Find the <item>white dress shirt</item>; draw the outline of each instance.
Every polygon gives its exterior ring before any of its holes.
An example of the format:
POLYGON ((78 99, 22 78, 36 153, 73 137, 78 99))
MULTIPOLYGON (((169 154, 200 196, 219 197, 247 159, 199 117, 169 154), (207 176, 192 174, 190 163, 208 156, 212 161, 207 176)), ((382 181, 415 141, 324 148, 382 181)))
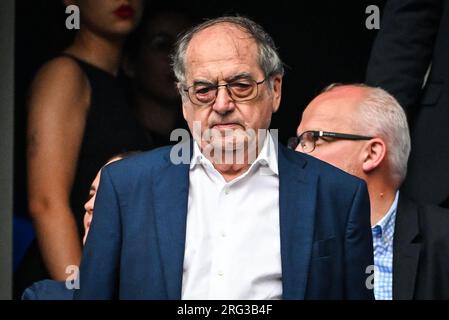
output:
POLYGON ((245 173, 230 182, 226 182, 222 175, 214 168, 212 164, 201 152, 195 142, 189 176, 190 180, 185 251, 183 270, 182 299, 281 299, 282 294, 279 215, 279 178, 277 156, 271 135, 268 135, 256 160, 245 173))

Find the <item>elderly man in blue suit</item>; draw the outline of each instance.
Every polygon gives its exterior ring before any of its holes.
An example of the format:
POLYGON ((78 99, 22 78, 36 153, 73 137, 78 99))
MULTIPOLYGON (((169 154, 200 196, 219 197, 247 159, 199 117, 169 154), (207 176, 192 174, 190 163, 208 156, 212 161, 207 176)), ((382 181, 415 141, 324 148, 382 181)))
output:
POLYGON ((271 37, 256 23, 244 17, 223 17, 205 22, 189 31, 179 40, 174 57, 174 69, 183 101, 183 113, 194 139, 188 145, 163 148, 112 164, 103 169, 95 206, 95 213, 83 255, 80 272, 80 288, 74 295, 79 299, 373 299, 368 270, 373 264, 369 201, 365 182, 321 161, 278 145, 275 137, 267 131, 272 115, 280 106, 283 66, 271 37))

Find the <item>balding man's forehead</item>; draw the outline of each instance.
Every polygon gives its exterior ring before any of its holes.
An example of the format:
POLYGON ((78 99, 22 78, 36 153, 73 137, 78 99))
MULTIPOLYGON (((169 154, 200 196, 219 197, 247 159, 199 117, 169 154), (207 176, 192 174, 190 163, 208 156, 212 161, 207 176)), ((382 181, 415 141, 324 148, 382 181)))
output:
POLYGON ((231 36, 231 38, 242 39, 252 39, 255 41, 251 35, 245 30, 241 27, 235 24, 228 22, 222 22, 215 24, 211 25, 197 32, 192 38, 193 40, 199 37, 208 36, 212 37, 218 34, 225 34, 231 36))
POLYGON ((342 85, 337 85, 333 87, 327 92, 336 91, 356 92, 365 92, 371 90, 371 87, 367 86, 363 84, 344 84, 342 85))
POLYGON ((352 85, 340 85, 342 86, 338 86, 334 87, 328 91, 323 93, 321 96, 328 97, 328 98, 337 97, 344 97, 350 99, 350 98, 357 99, 363 99, 368 95, 371 88, 362 86, 352 85))
POLYGON ((349 118, 353 118, 350 115, 342 113, 342 110, 338 110, 338 106, 326 105, 327 107, 319 106, 313 109, 309 108, 305 110, 303 118, 312 124, 312 123, 319 124, 326 124, 334 126, 340 126, 346 123, 349 118))
POLYGON ((322 94, 311 102, 304 112, 303 115, 301 130, 312 130, 335 131, 342 130, 347 131, 353 128, 356 117, 356 101, 352 98, 347 100, 345 97, 337 96, 332 97, 325 94, 322 94))
POLYGON ((229 47, 233 48, 236 50, 243 48, 250 48, 253 50, 257 50, 257 44, 254 38, 252 37, 246 32, 237 26, 229 23, 222 23, 210 26, 200 31, 192 37, 187 49, 188 55, 193 49, 197 55, 203 46, 209 46, 213 44, 225 50, 229 50, 229 47))

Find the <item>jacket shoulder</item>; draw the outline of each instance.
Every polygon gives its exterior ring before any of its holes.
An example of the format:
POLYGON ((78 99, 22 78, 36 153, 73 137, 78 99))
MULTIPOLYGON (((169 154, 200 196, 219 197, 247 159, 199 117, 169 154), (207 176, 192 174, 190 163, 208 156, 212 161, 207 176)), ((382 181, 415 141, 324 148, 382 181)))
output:
POLYGON ((412 240, 418 236, 427 244, 438 242, 446 243, 449 251, 449 210, 435 205, 417 203, 401 193, 398 206, 396 219, 395 234, 400 238, 405 237, 406 240, 412 240))
POLYGON ((44 280, 35 282, 32 286, 28 287, 24 292, 22 296, 22 300, 72 300, 74 291, 69 289, 65 287, 65 282, 56 281, 52 280, 44 280))
POLYGON ((170 153, 172 146, 166 146, 134 155, 111 163, 104 167, 102 170, 107 171, 110 176, 115 180, 128 179, 131 177, 136 178, 140 176, 146 176, 152 172, 163 168, 170 164, 170 153))
POLYGON ((332 186, 336 185, 340 187, 345 186, 349 188, 358 188, 362 184, 366 184, 363 180, 344 171, 326 162, 312 156, 282 147, 282 152, 287 159, 304 169, 305 169, 308 174, 314 174, 319 176, 321 184, 332 186))
POLYGON ((419 217, 420 231, 426 235, 426 238, 431 238, 437 241, 441 241, 447 244, 449 249, 449 210, 435 205, 431 205, 419 204, 418 207, 419 213, 419 217))

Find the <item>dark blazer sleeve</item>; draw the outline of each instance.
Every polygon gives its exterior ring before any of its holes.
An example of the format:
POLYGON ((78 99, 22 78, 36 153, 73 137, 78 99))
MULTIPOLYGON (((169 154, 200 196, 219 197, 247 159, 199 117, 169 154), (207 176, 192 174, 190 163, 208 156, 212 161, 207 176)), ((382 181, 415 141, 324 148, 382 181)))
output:
POLYGON ((386 3, 383 13, 380 29, 373 45, 366 76, 366 83, 373 86, 379 86, 386 90, 394 96, 407 112, 411 112, 411 108, 418 105, 422 92, 422 87, 424 78, 431 61, 435 40, 437 34, 442 13, 442 0, 390 0, 386 3))
POLYGON ((21 300, 72 300, 74 291, 69 289, 65 287, 65 282, 61 281, 49 280, 42 280, 32 284, 32 285, 25 290, 22 296, 21 300))
POLYGON ((23 293, 21 299, 24 300, 39 300, 39 297, 34 283, 33 285, 27 288, 26 289, 23 293))
POLYGON ((121 240, 121 230, 120 211, 117 193, 114 187, 107 167, 102 169, 99 188, 96 197, 94 214, 90 229, 84 249, 80 269, 80 288, 75 292, 74 299, 111 299, 116 298, 116 293, 118 289, 120 248, 121 240))
POLYGON ((367 284, 367 280, 370 274, 366 273, 367 267, 374 265, 373 254, 373 248, 372 235, 370 223, 370 207, 369 198, 365 182, 361 181, 354 197, 346 226, 345 237, 345 282, 346 299, 374 299, 374 294, 373 290, 368 288, 367 284))

